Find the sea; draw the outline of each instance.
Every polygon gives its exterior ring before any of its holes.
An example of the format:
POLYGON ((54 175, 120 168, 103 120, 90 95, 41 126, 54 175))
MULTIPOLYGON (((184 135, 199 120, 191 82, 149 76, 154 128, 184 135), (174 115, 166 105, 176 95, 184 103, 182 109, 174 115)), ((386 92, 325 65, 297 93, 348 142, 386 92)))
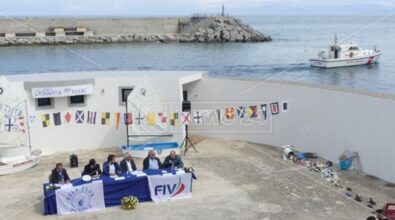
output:
POLYGON ((0 47, 0 75, 100 70, 104 71, 127 70, 188 70, 207 71, 210 76, 231 77, 254 79, 289 80, 293 81, 335 86, 345 88, 395 95, 395 16, 261 16, 237 17, 259 31, 273 38, 273 42, 257 43, 143 43, 49 46, 34 46, 0 47), (370 48, 374 46, 384 52, 379 63, 375 65, 327 69, 311 68, 307 59, 315 57, 317 53, 332 43, 336 33, 340 42, 356 42, 363 48, 370 48))

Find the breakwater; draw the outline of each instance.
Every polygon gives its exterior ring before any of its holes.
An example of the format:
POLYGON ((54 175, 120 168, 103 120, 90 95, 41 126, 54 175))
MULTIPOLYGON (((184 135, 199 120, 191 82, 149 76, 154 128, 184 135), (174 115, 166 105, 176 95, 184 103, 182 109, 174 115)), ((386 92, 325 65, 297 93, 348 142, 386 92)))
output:
POLYGON ((216 42, 260 42, 271 41, 270 36, 266 36, 245 24, 241 20, 231 17, 222 17, 201 17, 197 18, 191 17, 163 18, 130 18, 108 19, 101 18, 95 19, 73 19, 69 18, 45 19, 31 19, 33 18, 14 20, 0 20, 0 46, 35 45, 69 44, 108 43, 147 42, 182 42, 186 43, 197 42, 203 43, 216 42))

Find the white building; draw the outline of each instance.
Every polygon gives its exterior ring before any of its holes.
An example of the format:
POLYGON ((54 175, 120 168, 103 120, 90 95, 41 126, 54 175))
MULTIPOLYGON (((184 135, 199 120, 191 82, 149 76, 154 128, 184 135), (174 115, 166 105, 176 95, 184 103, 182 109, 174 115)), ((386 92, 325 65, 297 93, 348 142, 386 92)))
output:
MULTIPOLYGON (((181 106, 183 95, 183 85, 198 80, 202 77, 203 72, 155 72, 147 71, 141 72, 123 71, 115 72, 87 72, 57 73, 22 75, 15 75, 6 77, 16 89, 22 91, 27 101, 28 115, 35 118, 30 127, 31 144, 33 149, 38 148, 42 150, 44 154, 49 154, 64 151, 72 151, 85 148, 112 147, 126 145, 126 127, 123 121, 123 114, 126 110, 126 96, 135 86, 143 81, 152 84, 161 101, 166 104, 166 111, 181 111, 181 106), (107 112, 111 113, 108 125, 101 125, 101 112, 107 112), (84 111, 84 123, 76 123, 76 111, 84 111), (88 111, 97 112, 95 123, 88 123, 88 111), (41 115, 49 114, 48 127, 44 127, 41 115), (60 113, 61 125, 55 125, 54 117, 55 113, 60 113), (114 116, 116 112, 120 113, 119 125, 117 129, 114 116), (71 118, 69 123, 64 117, 68 111, 71 118), (69 93, 63 91, 71 91, 69 93)), ((180 144, 183 138, 183 126, 172 127, 172 137, 167 141, 174 141, 180 144)))
MULTIPOLYGON (((220 122, 206 123, 191 126, 191 133, 206 136, 236 139, 277 146, 292 144, 302 151, 313 152, 322 157, 337 163, 340 155, 343 151, 348 150, 359 154, 363 171, 388 181, 395 182, 395 174, 391 173, 392 160, 395 155, 394 141, 395 133, 395 96, 380 95, 337 88, 286 82, 266 81, 257 81, 211 78, 206 76, 201 72, 126 72, 87 72, 52 74, 40 74, 7 76, 14 86, 24 92, 28 107, 29 115, 39 116, 43 114, 71 111, 88 111, 125 113, 125 104, 122 99, 122 92, 133 88, 143 80, 151 82, 162 102, 168 103, 165 112, 181 112, 182 92, 186 90, 194 111, 216 110, 220 115, 220 122), (83 98, 55 97, 39 100, 34 98, 32 92, 39 88, 69 87, 79 86, 82 91, 87 91, 83 98), (258 106, 257 113, 259 117, 246 123, 240 123, 235 109, 239 106, 254 106, 258 106), (224 108, 234 107, 234 120, 226 119, 224 108), (274 116, 271 111, 270 104, 278 102, 279 113, 274 116), (267 104, 267 121, 263 120, 261 104, 267 104), (283 103, 287 103, 287 110, 282 108, 283 103)), ((62 124, 56 127, 52 118, 48 127, 44 128, 40 117, 31 127, 31 141, 33 148, 40 148, 46 154, 62 151, 72 152, 79 149, 105 147, 118 147, 126 144, 126 126, 121 122, 117 130, 113 117, 109 125, 101 125, 99 114, 95 125, 89 124, 66 123, 62 117, 62 124)), ((183 126, 173 127, 173 136, 167 138, 180 144, 184 136, 183 126)))

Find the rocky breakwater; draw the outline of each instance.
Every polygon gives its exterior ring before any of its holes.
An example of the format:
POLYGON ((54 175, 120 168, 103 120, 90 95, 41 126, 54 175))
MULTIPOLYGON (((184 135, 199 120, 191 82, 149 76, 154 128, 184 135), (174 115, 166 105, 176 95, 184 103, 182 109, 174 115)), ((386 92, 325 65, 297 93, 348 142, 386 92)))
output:
POLYGON ((229 17, 206 17, 197 22, 189 24, 187 28, 177 33, 169 33, 165 34, 161 33, 153 33, 143 34, 137 33, 123 34, 97 35, 93 34, 88 36, 83 35, 69 36, 32 36, 0 37, 0 46, 36 45, 56 45, 79 44, 119 43, 140 42, 177 42, 192 43, 196 42, 200 43, 221 42, 264 42, 272 40, 270 36, 266 36, 235 18, 229 17))
POLYGON ((250 26, 243 23, 238 19, 231 17, 209 17, 194 25, 191 29, 184 32, 180 34, 179 41, 182 42, 247 42, 264 42, 272 40, 270 36, 266 36, 250 27, 250 26))

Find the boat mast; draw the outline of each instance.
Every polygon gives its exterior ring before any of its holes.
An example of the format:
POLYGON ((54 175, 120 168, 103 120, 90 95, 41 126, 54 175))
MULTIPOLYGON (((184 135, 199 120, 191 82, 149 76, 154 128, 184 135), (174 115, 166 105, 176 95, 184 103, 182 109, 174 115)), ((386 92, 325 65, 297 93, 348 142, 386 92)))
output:
POLYGON ((337 34, 336 32, 334 36, 334 42, 336 46, 338 42, 337 34))
POLYGON ((126 115, 124 115, 124 120, 126 127, 126 133, 127 143, 126 141, 127 145, 127 150, 129 147, 129 123, 128 119, 129 121, 128 112, 128 99, 126 99, 126 115), (127 120, 126 118, 127 116, 127 120))
POLYGON ((32 151, 31 148, 31 141, 30 130, 30 126, 28 118, 29 113, 28 115, 27 103, 26 98, 24 101, 26 113, 26 122, 28 133, 29 154, 30 156, 32 151))

